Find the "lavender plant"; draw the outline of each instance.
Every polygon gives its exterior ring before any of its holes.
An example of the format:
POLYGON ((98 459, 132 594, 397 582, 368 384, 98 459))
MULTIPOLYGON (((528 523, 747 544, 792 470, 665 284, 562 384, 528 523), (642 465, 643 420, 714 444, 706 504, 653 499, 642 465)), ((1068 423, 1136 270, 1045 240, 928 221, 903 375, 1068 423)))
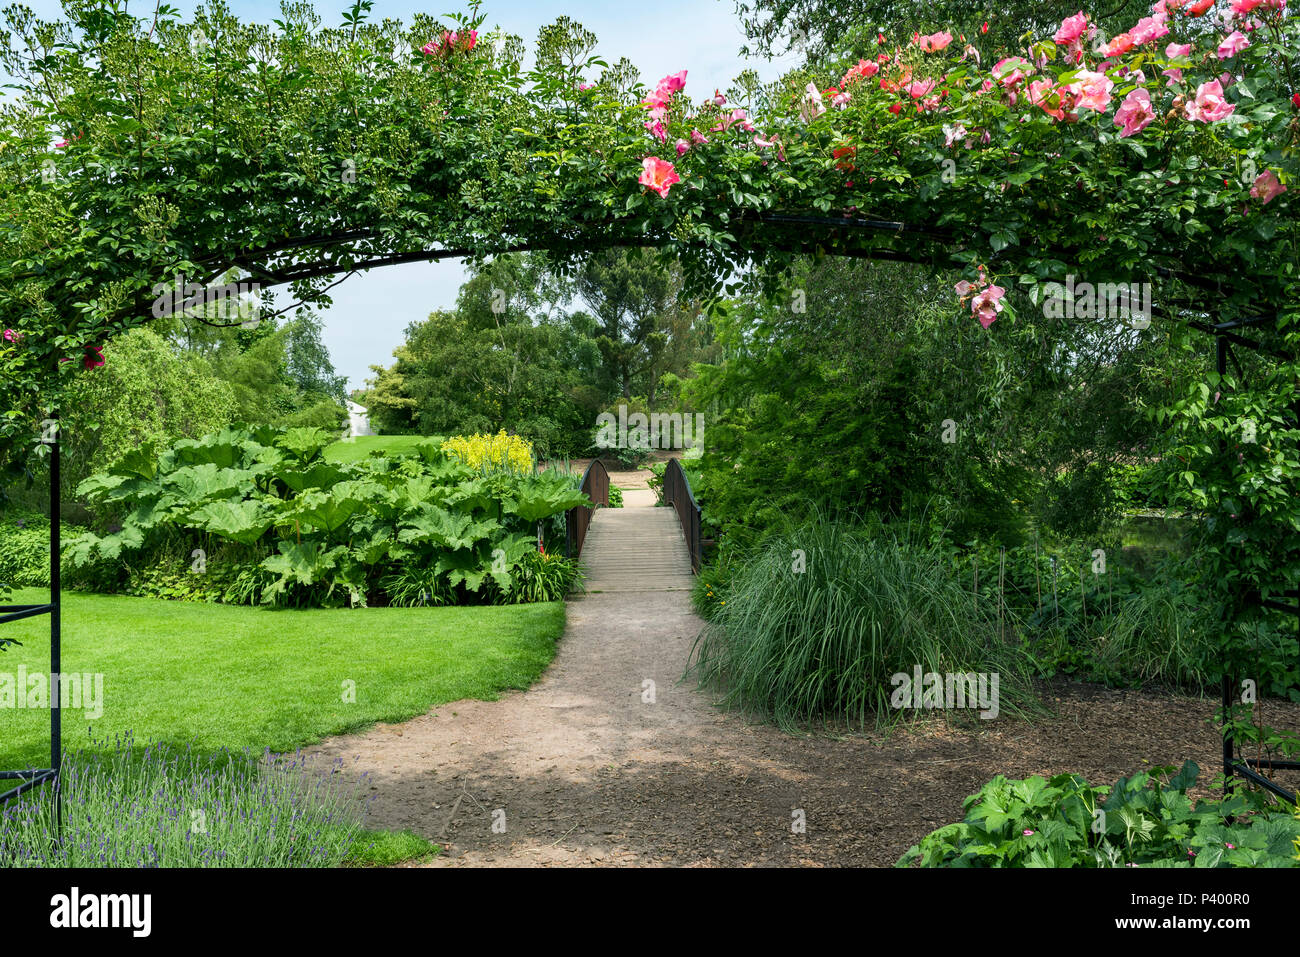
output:
POLYGON ((336 765, 322 770, 309 767, 301 752, 291 755, 220 752, 210 755, 155 742, 140 746, 129 733, 111 742, 100 742, 66 757, 61 784, 62 834, 55 840, 55 791, 48 787, 32 790, 0 807, 0 867, 329 867, 343 864, 361 836, 360 780, 351 790, 340 785, 336 765))

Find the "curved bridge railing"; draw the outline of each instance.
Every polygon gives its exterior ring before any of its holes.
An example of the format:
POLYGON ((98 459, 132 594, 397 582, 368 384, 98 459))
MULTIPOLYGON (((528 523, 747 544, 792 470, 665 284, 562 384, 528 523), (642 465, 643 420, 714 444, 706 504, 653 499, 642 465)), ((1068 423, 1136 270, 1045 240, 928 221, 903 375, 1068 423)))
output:
POLYGON ((702 563, 701 510, 693 494, 688 478, 677 459, 670 459, 666 468, 663 481, 663 502, 676 510, 690 554, 693 573, 698 574, 702 563))
POLYGON ((566 555, 571 558, 579 557, 596 507, 608 506, 610 481, 608 472, 600 460, 596 458, 585 470, 579 488, 593 502, 593 506, 579 506, 566 511, 566 555))

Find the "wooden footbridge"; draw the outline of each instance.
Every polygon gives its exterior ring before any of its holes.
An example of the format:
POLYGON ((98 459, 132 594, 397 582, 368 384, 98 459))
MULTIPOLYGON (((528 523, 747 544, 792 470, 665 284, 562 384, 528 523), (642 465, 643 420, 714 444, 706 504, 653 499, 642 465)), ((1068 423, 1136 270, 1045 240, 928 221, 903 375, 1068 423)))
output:
POLYGON ((615 509, 601 506, 608 506, 609 475, 598 459, 585 471, 581 487, 597 507, 572 509, 567 516, 569 555, 582 558, 586 573, 585 587, 586 593, 682 591, 692 589, 701 558, 700 513, 684 471, 676 460, 669 460, 664 480, 664 507, 631 506, 615 509))

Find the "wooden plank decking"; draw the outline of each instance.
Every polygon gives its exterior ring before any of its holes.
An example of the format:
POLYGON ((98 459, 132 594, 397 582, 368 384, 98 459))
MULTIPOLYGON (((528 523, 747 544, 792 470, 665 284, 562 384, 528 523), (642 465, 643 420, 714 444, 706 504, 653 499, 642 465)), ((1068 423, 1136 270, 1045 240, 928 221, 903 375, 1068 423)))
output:
POLYGON ((626 507, 617 509, 599 508, 593 518, 581 554, 586 570, 585 588, 588 593, 677 591, 692 589, 694 582, 689 553, 675 510, 663 507, 626 507))

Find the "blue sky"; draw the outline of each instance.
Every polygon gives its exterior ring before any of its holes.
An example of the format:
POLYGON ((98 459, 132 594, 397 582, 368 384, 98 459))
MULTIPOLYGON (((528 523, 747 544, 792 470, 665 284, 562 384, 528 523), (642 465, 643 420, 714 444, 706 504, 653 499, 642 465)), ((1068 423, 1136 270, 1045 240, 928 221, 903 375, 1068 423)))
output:
MULTIPOLYGON (((625 55, 640 69, 642 80, 652 84, 662 76, 687 68, 687 91, 698 100, 716 88, 726 88, 737 73, 748 67, 757 70, 764 81, 776 79, 790 63, 743 60, 738 53, 744 39, 732 0, 661 0, 653 4, 632 4, 622 0, 562 0, 558 2, 487 2, 482 6, 488 29, 498 26, 523 38, 531 49, 539 28, 564 14, 581 23, 599 37, 597 53, 611 62, 625 55)), ((334 305, 322 315, 325 341, 338 371, 349 378, 349 388, 361 388, 372 364, 388 365, 407 325, 436 309, 452 306, 465 274, 459 260, 384 268, 349 279, 332 291, 334 305)), ((394 17, 409 22, 415 11, 442 14, 463 8, 457 0, 375 0, 372 18, 394 17)), ((266 22, 279 16, 279 3, 230 0, 230 7, 239 19, 266 22)), ((351 0, 315 0, 314 6, 324 22, 337 21, 351 0)), ((61 10, 58 0, 24 0, 41 19, 58 19, 61 10)), ((136 0, 130 8, 141 16, 152 10, 154 4, 136 0)), ((197 5, 189 0, 168 0, 172 5, 189 12, 197 5)))

